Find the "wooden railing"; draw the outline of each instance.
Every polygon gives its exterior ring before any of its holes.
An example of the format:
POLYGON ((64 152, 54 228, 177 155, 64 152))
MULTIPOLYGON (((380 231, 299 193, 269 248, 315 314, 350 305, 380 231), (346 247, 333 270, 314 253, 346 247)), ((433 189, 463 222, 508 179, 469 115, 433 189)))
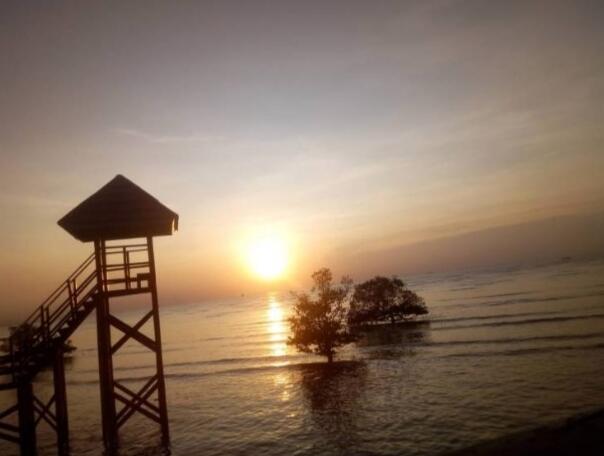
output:
POLYGON ((106 246, 105 250, 106 262, 104 278, 105 286, 108 291, 130 290, 143 288, 143 282, 148 283, 150 269, 147 244, 131 244, 127 245, 106 246), (145 257, 143 259, 135 260, 131 257, 136 255, 145 257))
POLYGON ((84 302, 83 295, 88 296, 96 290, 94 258, 94 254, 92 254, 56 289, 46 299, 14 332, 10 337, 11 342, 18 342, 17 337, 27 334, 27 342, 32 346, 52 338, 61 327, 77 309, 78 303, 84 302))

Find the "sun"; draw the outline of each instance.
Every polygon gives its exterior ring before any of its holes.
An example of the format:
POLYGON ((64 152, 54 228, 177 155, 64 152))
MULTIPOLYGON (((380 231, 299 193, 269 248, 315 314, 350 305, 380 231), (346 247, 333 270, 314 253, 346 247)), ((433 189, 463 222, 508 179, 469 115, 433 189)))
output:
POLYGON ((287 249, 284 241, 277 237, 264 237, 252 241, 249 246, 248 251, 248 263, 253 272, 262 278, 268 280, 277 278, 283 275, 287 264, 287 249))

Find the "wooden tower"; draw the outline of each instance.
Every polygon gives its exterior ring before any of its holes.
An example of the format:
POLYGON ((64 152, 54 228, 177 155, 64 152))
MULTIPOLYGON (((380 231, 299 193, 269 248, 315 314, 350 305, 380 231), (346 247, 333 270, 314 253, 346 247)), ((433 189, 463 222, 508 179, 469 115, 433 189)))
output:
POLYGON ((1 389, 16 388, 18 404, 0 413, 0 437, 20 444, 22 456, 36 454, 35 427, 43 419, 57 432, 57 446, 59 455, 68 454, 67 398, 63 362, 63 352, 67 339, 92 311, 96 310, 102 425, 104 446, 110 455, 118 446, 118 430, 135 414, 140 414, 159 424, 163 443, 169 443, 169 434, 153 241, 154 236, 171 235, 178 227, 178 215, 120 174, 58 221, 59 225, 80 241, 94 243, 94 253, 8 338, 9 354, 0 359, 0 374, 10 378, 0 383, 1 389), (156 371, 138 391, 131 390, 114 375, 113 356, 130 340, 135 340, 154 355, 156 371), (112 314, 112 298, 130 295, 149 295, 149 310, 132 326, 112 314), (35 375, 47 365, 53 365, 55 393, 46 404, 35 397, 32 383, 35 375), (18 424, 8 424, 1 421, 14 413, 18 413, 18 424), (153 325, 152 336, 145 334, 140 329, 151 320, 153 325), (111 327, 119 333, 117 340, 112 340, 111 327))

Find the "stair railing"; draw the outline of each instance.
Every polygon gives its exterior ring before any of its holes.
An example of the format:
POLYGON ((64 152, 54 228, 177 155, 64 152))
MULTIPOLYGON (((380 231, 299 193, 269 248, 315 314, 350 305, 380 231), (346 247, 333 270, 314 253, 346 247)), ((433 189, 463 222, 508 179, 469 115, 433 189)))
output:
POLYGON ((92 254, 68 277, 66 281, 53 291, 41 305, 19 326, 13 332, 9 337, 9 347, 11 358, 16 371, 26 369, 37 351, 51 343, 59 331, 71 318, 75 318, 78 307, 94 294, 96 287, 94 254, 92 254))

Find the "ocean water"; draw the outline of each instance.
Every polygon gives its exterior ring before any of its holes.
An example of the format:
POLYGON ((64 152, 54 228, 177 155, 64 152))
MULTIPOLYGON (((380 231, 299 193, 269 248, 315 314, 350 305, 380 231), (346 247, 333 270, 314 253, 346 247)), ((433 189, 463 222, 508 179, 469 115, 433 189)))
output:
MULTIPOLYGON (((604 406, 604 261, 592 261, 452 274, 431 274, 407 278, 412 288, 425 298, 430 310, 430 322, 406 328, 374 330, 360 342, 344 349, 331 369, 314 356, 299 354, 285 344, 291 303, 287 292, 162 308, 161 319, 173 455, 436 455, 604 406)), ((77 331, 73 341, 78 348, 67 367, 71 443, 74 455, 102 455, 94 316, 77 331)), ((160 455, 158 426, 144 417, 137 417, 121 428, 122 455, 160 455)), ((134 389, 152 373, 152 359, 134 342, 115 358, 116 376, 134 389)), ((55 454, 52 434, 43 422, 38 429, 41 454, 55 454)), ((49 395, 52 375, 43 372, 35 386, 39 396, 49 395)), ((120 312, 118 303, 113 311, 126 321, 134 322, 141 311, 120 312)), ((14 445, 0 440, 0 455, 18 454, 14 445)), ((9 393, 1 393, 0 405, 7 406, 13 399, 9 393)))

